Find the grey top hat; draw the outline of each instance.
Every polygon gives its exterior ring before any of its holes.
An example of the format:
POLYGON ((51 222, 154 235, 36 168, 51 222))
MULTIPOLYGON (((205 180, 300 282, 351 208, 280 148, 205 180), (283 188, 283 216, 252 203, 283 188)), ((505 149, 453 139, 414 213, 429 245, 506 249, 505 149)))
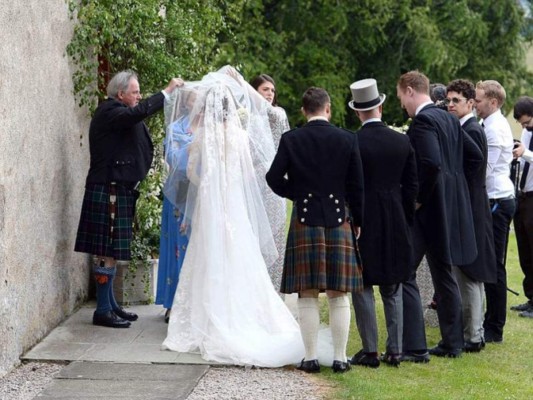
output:
POLYGON ((359 111, 367 111, 382 105, 386 98, 386 94, 379 94, 376 80, 371 78, 357 81, 351 84, 350 87, 353 99, 348 104, 351 109, 359 111))

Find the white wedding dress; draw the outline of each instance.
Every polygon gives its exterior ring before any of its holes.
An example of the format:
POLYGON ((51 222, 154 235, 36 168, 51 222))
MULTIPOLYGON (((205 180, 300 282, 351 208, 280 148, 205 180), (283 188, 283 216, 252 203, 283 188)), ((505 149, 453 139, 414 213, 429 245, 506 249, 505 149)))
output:
POLYGON ((249 117, 254 107, 243 100, 233 78, 210 74, 194 86, 198 104, 191 113, 194 139, 190 147, 187 174, 190 181, 186 212, 190 220, 190 238, 170 316, 167 336, 163 344, 164 349, 182 352, 199 352, 204 360, 239 365, 252 365, 262 367, 279 367, 300 362, 305 354, 298 324, 271 283, 266 264, 278 257, 253 165, 250 149, 250 131, 254 124, 249 117))

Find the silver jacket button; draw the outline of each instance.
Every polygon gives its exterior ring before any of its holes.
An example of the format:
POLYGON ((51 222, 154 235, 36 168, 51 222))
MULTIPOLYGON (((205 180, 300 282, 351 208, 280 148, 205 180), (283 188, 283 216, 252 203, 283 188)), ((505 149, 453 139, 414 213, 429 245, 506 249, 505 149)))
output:
POLYGON ((303 212, 307 212, 307 208, 303 208, 303 212))
POLYGON ((338 214, 340 212, 340 208, 337 208, 336 211, 338 214))
POLYGON ((312 193, 309 193, 308 196, 310 199, 312 197, 312 193))
POLYGON ((333 198, 334 197, 332 193, 331 195, 330 193, 329 198, 333 198))
POLYGON ((341 223, 342 221, 341 217, 340 219, 339 217, 338 222, 341 223))
POLYGON ((305 199, 303 201, 304 204, 308 203, 308 201, 309 200, 305 199))
POLYGON ((300 222, 301 220, 301 223, 303 223, 305 222, 305 218, 301 218, 300 222))
POLYGON ((338 204, 339 202, 339 200, 337 199, 335 199, 335 204, 338 204))

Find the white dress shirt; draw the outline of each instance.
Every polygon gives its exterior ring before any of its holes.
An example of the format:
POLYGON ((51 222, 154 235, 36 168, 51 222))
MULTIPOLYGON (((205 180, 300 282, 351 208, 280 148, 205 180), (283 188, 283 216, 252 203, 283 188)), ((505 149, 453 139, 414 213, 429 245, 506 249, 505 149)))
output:
POLYGON ((318 120, 329 122, 329 120, 324 116, 312 116, 314 117, 310 117, 307 121, 308 122, 310 122, 318 120))
POLYGON ((514 185, 510 177, 510 164, 513 159, 512 151, 513 149, 513 138, 511 129, 507 120, 503 115, 499 109, 482 121, 487 139, 488 151, 488 158, 486 174, 486 188, 489 199, 497 199, 510 197, 514 197, 514 185))
MULTIPOLYGON (((523 129, 521 137, 521 141, 525 148, 524 152, 520 158, 521 170, 523 171, 524 166, 526 161, 533 164, 533 151, 529 150, 529 147, 532 136, 533 133, 527 130, 528 129, 523 129)), ((526 192, 533 191, 533 165, 530 165, 528 173, 526 178, 525 185, 522 191, 526 192)))
POLYGON ((369 123, 376 122, 381 122, 381 118, 370 118, 366 120, 362 123, 362 127, 363 126, 369 123))
POLYGON ((415 116, 418 115, 418 114, 422 109, 423 108, 426 106, 432 104, 430 105, 434 104, 434 103, 430 101, 426 101, 428 102, 425 102, 419 105, 415 111, 415 116))
POLYGON ((466 115, 461 118, 460 117, 460 122, 461 126, 463 126, 465 122, 469 120, 470 118, 474 117, 474 114, 472 113, 470 113, 466 115))

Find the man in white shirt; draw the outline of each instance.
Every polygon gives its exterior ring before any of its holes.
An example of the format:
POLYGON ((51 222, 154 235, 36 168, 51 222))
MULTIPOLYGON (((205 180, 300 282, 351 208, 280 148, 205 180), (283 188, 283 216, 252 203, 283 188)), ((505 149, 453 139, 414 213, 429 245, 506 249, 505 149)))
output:
POLYGON ((503 329, 506 321, 507 295, 507 283, 505 265, 505 259, 509 228, 516 206, 514 192, 514 185, 510 177, 510 164, 513 159, 513 138, 511 129, 505 117, 500 110, 506 98, 506 92, 500 83, 494 80, 479 81, 476 86, 476 108, 478 116, 482 118, 488 145, 488 156, 486 178, 486 187, 491 207, 495 250, 497 265, 497 283, 485 285, 486 303, 486 310, 484 323, 485 335, 485 341, 491 343, 501 343, 503 339, 503 329))
POLYGON ((523 129, 521 138, 521 142, 513 151, 513 155, 517 160, 519 157, 522 169, 522 174, 519 185, 520 191, 518 195, 517 208, 514 218, 514 224, 518 250, 520 265, 524 274, 523 285, 524 294, 528 300, 526 303, 510 307, 511 310, 520 311, 520 316, 529 318, 533 318, 533 207, 533 173, 529 172, 531 162, 533 162, 533 143, 532 139, 533 127, 533 98, 525 96, 519 98, 514 107, 514 117, 518 123, 520 123, 523 129))

